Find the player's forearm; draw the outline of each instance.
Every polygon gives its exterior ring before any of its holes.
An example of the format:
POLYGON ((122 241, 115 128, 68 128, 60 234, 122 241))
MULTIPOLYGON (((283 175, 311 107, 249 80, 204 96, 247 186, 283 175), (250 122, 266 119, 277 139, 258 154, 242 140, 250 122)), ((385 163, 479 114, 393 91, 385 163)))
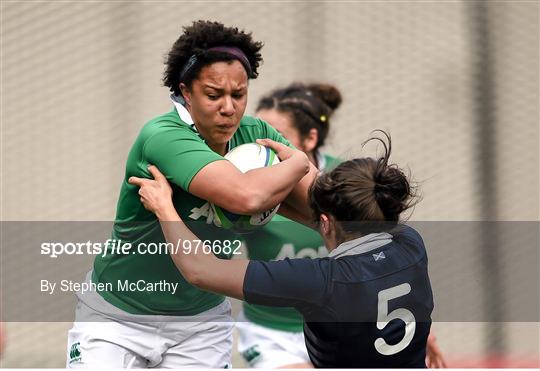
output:
POLYGON ((183 222, 176 212, 174 208, 168 208, 157 213, 166 241, 170 243, 174 246, 184 246, 184 244, 176 244, 179 240, 191 242, 187 245, 191 247, 189 250, 184 249, 175 251, 171 251, 170 255, 174 263, 188 282, 193 285, 199 288, 243 300, 243 284, 245 274, 249 260, 239 260, 231 261, 218 259, 211 253, 206 253, 204 248, 195 249, 194 247, 200 245, 200 240, 183 222))
POLYGON ((244 299, 243 289, 245 274, 250 260, 242 259, 227 260, 221 259, 216 259, 211 264, 211 269, 205 270, 205 273, 198 276, 192 284, 204 290, 213 292, 242 300, 244 299))
POLYGON ((261 212, 267 210, 283 201, 293 190, 299 181, 304 178, 309 169, 309 162, 304 154, 300 152, 290 158, 270 168, 263 168, 255 169, 245 173, 245 188, 251 191, 251 197, 252 213, 261 212))
POLYGON ((194 234, 189 229, 181 219, 174 208, 172 206, 156 212, 159 221, 166 240, 174 246, 190 246, 190 249, 178 249, 170 252, 171 258, 186 280, 195 285, 199 277, 204 275, 207 271, 212 270, 212 265, 218 259, 212 254, 205 254, 204 248, 195 248, 200 246, 200 239, 194 234), (182 244, 177 242, 182 240, 182 244), (184 244, 184 241, 190 242, 184 244))

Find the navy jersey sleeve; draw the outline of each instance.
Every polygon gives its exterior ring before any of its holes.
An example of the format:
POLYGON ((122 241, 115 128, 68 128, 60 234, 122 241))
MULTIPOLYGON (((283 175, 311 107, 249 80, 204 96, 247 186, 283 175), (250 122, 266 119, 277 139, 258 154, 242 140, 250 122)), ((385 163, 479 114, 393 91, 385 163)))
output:
POLYGON ((266 262, 252 260, 248 265, 245 276, 243 289, 245 300, 249 303, 270 306, 282 306, 295 307, 307 305, 324 305, 329 289, 329 281, 331 265, 330 259, 324 258, 322 259, 289 259, 266 262))

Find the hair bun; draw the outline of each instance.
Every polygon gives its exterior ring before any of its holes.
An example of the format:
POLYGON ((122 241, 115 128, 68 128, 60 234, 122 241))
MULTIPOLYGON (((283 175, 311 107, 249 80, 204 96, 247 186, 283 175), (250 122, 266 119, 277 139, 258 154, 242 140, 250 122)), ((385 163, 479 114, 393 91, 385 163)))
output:
POLYGON ((342 101, 342 96, 339 90, 334 86, 330 84, 324 83, 313 83, 306 86, 315 95, 320 99, 333 111, 337 109, 341 105, 342 101))
POLYGON ((388 220, 398 220, 400 213, 408 208, 410 199, 413 193, 410 184, 405 175, 400 169, 393 165, 389 165, 387 166, 382 166, 376 173, 374 179, 374 194, 378 204, 384 214, 388 220))

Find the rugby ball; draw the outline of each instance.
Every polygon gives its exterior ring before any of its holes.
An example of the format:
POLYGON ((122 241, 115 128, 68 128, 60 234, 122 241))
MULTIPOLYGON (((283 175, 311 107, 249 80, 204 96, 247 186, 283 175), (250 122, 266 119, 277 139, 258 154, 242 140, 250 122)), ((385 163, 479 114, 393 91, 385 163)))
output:
MULTIPOLYGON (((247 143, 234 148, 224 156, 228 160, 239 169, 243 173, 253 169, 275 165, 280 162, 275 152, 270 148, 254 143, 247 143)), ((211 204, 214 215, 214 224, 219 227, 232 230, 238 233, 246 233, 264 225, 269 222, 278 210, 279 204, 273 208, 264 212, 252 215, 243 215, 230 212, 216 205, 211 204)))

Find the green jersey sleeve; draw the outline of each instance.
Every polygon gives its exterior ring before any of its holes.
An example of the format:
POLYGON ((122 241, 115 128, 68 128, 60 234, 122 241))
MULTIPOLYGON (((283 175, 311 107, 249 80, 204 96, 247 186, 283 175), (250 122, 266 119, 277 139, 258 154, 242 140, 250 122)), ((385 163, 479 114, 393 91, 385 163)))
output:
POLYGON ((200 170, 211 162, 225 159, 210 149, 206 143, 188 128, 175 129, 177 130, 170 130, 160 131, 151 136, 146 142, 143 149, 143 154, 150 164, 157 166, 163 173, 167 175, 168 180, 187 191, 193 178, 200 170))
POLYGON ((239 128, 231 140, 231 148, 232 148, 245 143, 254 143, 258 139, 271 139, 277 142, 279 142, 291 147, 294 148, 279 132, 263 120, 249 116, 245 116, 242 120, 239 128))

